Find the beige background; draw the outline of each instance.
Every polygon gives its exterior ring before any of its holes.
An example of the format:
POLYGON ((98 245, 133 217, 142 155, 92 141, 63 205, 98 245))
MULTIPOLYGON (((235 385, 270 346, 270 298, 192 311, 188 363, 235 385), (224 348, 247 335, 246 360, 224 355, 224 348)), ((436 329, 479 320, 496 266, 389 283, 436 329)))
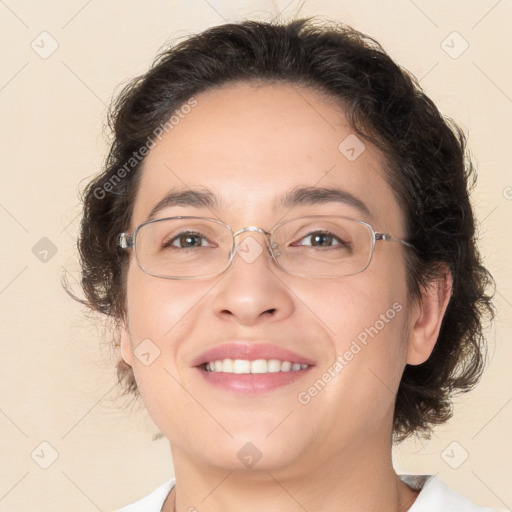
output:
MULTIPOLYGON (((285 20, 299 12, 299 2, 196 0, 185 1, 73 0, 47 2, 0 0, 2 64, 0 71, 1 166, 0 211, 2 242, 0 262, 0 381, 0 511, 67 510, 78 512, 107 511, 135 500, 172 476, 170 454, 166 439, 152 441, 157 430, 143 410, 124 408, 115 384, 115 376, 108 348, 108 338, 61 289, 60 278, 65 268, 72 282, 77 276, 75 240, 80 214, 78 191, 100 168, 108 146, 102 134, 107 104, 121 83, 145 71, 159 48, 166 42, 221 22, 250 17, 269 19, 280 12, 285 20), (46 236, 58 251, 43 256, 49 245, 46 236), (46 55, 57 42, 55 53, 46 55)), ((304 2, 300 13, 345 21, 377 38, 396 60, 420 77, 422 85, 444 113, 454 117, 469 132, 469 144, 481 171, 474 199, 485 258, 497 281, 497 323, 489 333, 491 361, 482 383, 474 392, 458 398, 454 418, 429 441, 407 443, 395 451, 397 472, 439 473, 447 483, 477 502, 506 509, 512 508, 511 455, 512 388, 510 374, 512 359, 512 275, 510 268, 512 197, 511 143, 512 95, 512 4, 509 0, 393 1, 324 0, 304 2), (462 49, 465 42, 451 32, 457 31, 470 47, 456 59, 451 57, 462 49)))

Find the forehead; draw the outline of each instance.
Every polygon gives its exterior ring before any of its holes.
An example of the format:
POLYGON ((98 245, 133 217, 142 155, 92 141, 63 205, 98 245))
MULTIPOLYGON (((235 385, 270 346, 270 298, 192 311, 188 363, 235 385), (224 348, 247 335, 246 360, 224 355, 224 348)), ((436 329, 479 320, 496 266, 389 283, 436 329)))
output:
MULTIPOLYGON (((324 213, 337 213, 363 218, 364 212, 354 204, 359 201, 368 207, 366 220, 377 221, 383 227, 400 227, 401 213, 392 191, 386 181, 382 157, 377 149, 356 135, 346 119, 343 109, 311 89, 284 84, 274 85, 234 84, 197 95, 187 113, 173 118, 172 128, 159 139, 145 158, 132 219, 134 226, 146 220, 159 202, 170 192, 204 189, 212 193, 213 201, 208 204, 185 202, 187 210, 206 216, 219 215, 234 227, 262 222, 270 225, 278 210, 294 209, 296 213, 304 212, 308 202, 287 204, 285 197, 291 190, 301 188, 336 189, 357 201, 340 202, 324 213)), ((181 215, 179 204, 169 211, 169 215, 181 215)), ((311 205, 306 213, 315 213, 315 206, 311 205)), ((316 207, 324 201, 316 201, 316 207)))

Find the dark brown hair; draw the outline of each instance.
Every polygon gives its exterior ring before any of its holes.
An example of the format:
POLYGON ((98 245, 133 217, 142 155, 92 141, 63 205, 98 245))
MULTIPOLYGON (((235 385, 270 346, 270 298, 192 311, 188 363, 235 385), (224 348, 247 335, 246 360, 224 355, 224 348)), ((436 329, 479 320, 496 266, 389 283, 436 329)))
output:
MULTIPOLYGON (((414 77, 395 63, 375 40, 343 24, 316 24, 309 18, 281 24, 250 21, 214 27, 170 47, 160 54, 149 71, 128 84, 112 104, 109 119, 114 138, 102 173, 89 183, 83 194, 84 211, 78 245, 82 270, 82 285, 86 298, 82 303, 118 322, 124 318, 126 293, 124 275, 129 255, 116 245, 118 234, 129 229, 141 163, 141 148, 147 147, 175 112, 200 92, 238 82, 283 82, 296 86, 311 87, 342 105, 354 131, 376 145, 386 158, 388 177, 407 219, 408 240, 418 250, 408 251, 407 266, 409 291, 412 297, 419 297, 420 290, 447 267, 453 275, 453 292, 434 351, 425 363, 405 368, 397 393, 394 418, 394 438, 398 442, 415 433, 429 438, 433 426, 444 422, 452 416, 451 396, 456 392, 468 392, 478 381, 485 365, 484 319, 493 317, 492 296, 485 291, 494 281, 482 264, 475 242, 475 222, 469 198, 475 172, 467 152, 465 136, 456 124, 442 115, 423 91, 414 77)), ((131 367, 120 360, 117 367, 119 379, 127 392, 137 394, 137 387, 131 367)))

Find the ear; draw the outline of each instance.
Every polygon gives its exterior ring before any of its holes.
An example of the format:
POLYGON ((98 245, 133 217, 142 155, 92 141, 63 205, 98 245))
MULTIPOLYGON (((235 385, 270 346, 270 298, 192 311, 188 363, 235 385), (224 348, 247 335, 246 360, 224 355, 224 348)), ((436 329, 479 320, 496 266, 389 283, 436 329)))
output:
POLYGON ((437 278, 428 283, 427 287, 422 289, 420 298, 412 309, 412 313, 410 316, 408 348, 407 349, 407 364, 414 365, 418 365, 425 362, 430 356, 434 348, 438 338, 443 318, 452 294, 453 279, 450 271, 445 267, 443 274, 437 278))
POLYGON ((133 353, 131 341, 131 337, 126 320, 124 318, 119 327, 120 335, 120 350, 122 359, 129 365, 132 366, 133 357, 133 353))

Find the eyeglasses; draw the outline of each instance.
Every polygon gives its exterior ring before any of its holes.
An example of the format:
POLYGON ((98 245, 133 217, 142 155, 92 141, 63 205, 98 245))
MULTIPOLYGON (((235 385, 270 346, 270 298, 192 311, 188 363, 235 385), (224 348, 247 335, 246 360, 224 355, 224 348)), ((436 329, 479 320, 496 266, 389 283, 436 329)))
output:
MULTIPOLYGON (((252 226, 233 232, 230 226, 216 219, 187 216, 165 218, 147 221, 136 227, 132 233, 121 233, 118 238, 118 246, 123 249, 134 248, 137 264, 146 274, 169 279, 193 279, 211 277, 221 274, 229 268, 237 253, 249 262, 234 240, 237 236, 246 232, 259 232, 269 238, 268 254, 283 271, 296 276, 323 278, 335 278, 357 274, 365 270, 370 263, 377 241, 389 241, 401 243, 408 247, 412 245, 389 234, 377 233, 368 223, 344 217, 319 215, 297 218, 283 222, 274 227, 271 232, 252 226)), ((252 254, 258 254, 265 249, 252 239, 252 254)))

